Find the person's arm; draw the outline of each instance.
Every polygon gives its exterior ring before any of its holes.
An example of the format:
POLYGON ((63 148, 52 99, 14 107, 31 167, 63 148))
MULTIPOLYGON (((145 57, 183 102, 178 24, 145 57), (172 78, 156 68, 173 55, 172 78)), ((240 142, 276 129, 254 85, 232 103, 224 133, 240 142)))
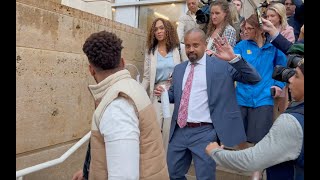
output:
POLYGON ((214 45, 216 49, 216 52, 213 52, 214 55, 222 60, 226 61, 232 66, 228 66, 227 69, 232 77, 234 81, 237 81, 248 84, 255 84, 261 81, 261 77, 254 67, 248 63, 239 55, 235 54, 233 49, 226 39, 226 37, 220 38, 222 37, 218 37, 214 38, 214 45))
POLYGON ((239 55, 237 55, 237 57, 230 61, 232 62, 228 64, 232 65, 228 67, 228 71, 229 71, 235 82, 236 81, 241 82, 247 84, 255 84, 261 81, 261 79, 262 79, 260 75, 252 65, 248 63, 239 55))
POLYGON ((142 83, 141 83, 145 90, 147 90, 150 85, 150 69, 151 61, 150 56, 147 52, 147 50, 145 53, 144 68, 143 78, 142 83))
POLYGON ((99 127, 101 133, 104 137, 105 144, 106 148, 106 160, 108 167, 108 179, 111 180, 125 179, 130 180, 139 180, 139 158, 140 154, 139 149, 139 135, 140 137, 139 122, 134 107, 128 100, 122 97, 119 97, 109 104, 104 113, 101 120, 99 127))
POLYGON ((304 26, 303 24, 300 30, 300 33, 298 39, 299 42, 304 40, 304 26))
POLYGON ((303 141, 303 131, 301 126, 294 116, 287 114, 281 114, 274 123, 269 132, 263 139, 254 146, 243 150, 235 151, 231 151, 218 148, 213 149, 209 147, 206 148, 206 150, 215 161, 216 163, 225 167, 239 171, 254 171, 261 170, 279 163, 287 161, 296 159, 300 154, 303 141))
POLYGON ((281 35, 277 29, 269 20, 262 18, 263 25, 262 28, 265 32, 269 33, 270 37, 271 37, 271 41, 270 41, 276 48, 280 50, 284 53, 286 54, 286 53, 293 43, 288 40, 282 35, 281 35))

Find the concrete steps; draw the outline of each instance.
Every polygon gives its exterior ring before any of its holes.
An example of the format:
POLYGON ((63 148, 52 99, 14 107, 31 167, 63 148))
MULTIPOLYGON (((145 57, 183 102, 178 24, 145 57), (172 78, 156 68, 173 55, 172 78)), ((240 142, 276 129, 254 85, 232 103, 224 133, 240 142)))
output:
MULTIPOLYGON (((245 172, 239 172, 224 168, 225 167, 217 166, 216 171, 216 180, 251 180, 251 174, 253 173, 245 172)), ((195 171, 193 164, 191 164, 190 168, 186 177, 187 177, 187 180, 196 180, 195 171)), ((266 180, 266 175, 264 172, 263 179, 264 180, 266 180)))

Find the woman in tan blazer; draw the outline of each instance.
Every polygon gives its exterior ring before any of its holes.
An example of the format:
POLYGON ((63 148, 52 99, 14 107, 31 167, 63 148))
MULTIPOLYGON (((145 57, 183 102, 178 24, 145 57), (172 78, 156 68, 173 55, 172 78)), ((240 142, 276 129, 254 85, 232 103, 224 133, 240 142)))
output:
MULTIPOLYGON (((170 77, 175 65, 181 63, 182 61, 180 54, 184 54, 181 56, 186 60, 187 60, 184 47, 179 50, 179 42, 177 33, 174 27, 170 21, 160 18, 156 18, 153 22, 151 27, 148 33, 147 40, 147 48, 145 53, 144 70, 142 85, 145 88, 149 95, 150 99, 153 103, 156 109, 158 118, 158 122, 162 130, 164 146, 165 152, 167 149, 169 132, 170 128, 171 118, 163 119, 161 105, 158 101, 159 100, 153 93, 155 88, 160 85, 165 85, 167 89, 171 86, 170 77)), ((170 104, 171 115, 173 111, 173 105, 170 104)))

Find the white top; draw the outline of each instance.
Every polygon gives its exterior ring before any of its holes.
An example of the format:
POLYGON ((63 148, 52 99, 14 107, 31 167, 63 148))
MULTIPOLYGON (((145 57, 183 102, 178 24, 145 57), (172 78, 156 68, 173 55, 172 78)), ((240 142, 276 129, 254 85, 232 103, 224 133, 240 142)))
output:
MULTIPOLYGON (((207 85, 206 76, 206 54, 204 54, 202 58, 198 61, 194 68, 194 73, 191 90, 189 99, 188 112, 188 118, 187 122, 191 122, 195 123, 204 122, 212 123, 210 116, 210 113, 208 105, 207 85)), ((191 65, 190 61, 189 61, 184 74, 182 87, 184 88, 189 73, 191 69, 191 65)))
POLYGON ((140 134, 139 125, 139 121, 135 112, 134 106, 128 102, 125 98, 119 97, 112 101, 108 106, 103 114, 99 127, 100 132, 104 136, 104 140, 106 148, 106 159, 108 170, 108 180, 117 180, 121 179, 132 180, 139 180, 139 138, 140 134))

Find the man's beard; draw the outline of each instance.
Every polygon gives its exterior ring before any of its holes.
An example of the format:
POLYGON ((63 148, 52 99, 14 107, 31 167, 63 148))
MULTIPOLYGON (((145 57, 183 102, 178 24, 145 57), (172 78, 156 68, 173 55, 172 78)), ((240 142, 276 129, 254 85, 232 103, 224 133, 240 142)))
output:
POLYGON ((190 62, 196 62, 198 58, 197 54, 193 53, 188 53, 187 55, 190 62))

